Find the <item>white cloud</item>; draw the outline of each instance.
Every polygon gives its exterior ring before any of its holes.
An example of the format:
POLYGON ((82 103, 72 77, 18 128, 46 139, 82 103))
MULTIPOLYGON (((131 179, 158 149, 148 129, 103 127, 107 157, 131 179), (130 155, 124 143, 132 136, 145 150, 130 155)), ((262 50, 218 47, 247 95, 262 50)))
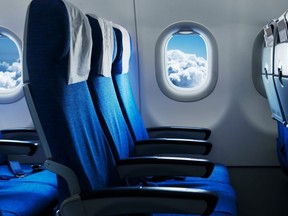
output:
POLYGON ((207 76, 207 61, 202 57, 198 57, 194 54, 186 54, 179 50, 169 50, 167 53, 167 60, 168 75, 172 83, 179 87, 190 88, 195 87, 200 85, 206 80, 207 76))
POLYGON ((22 69, 21 64, 19 61, 16 61, 11 64, 4 62, 0 63, 0 89, 12 89, 18 86, 21 81, 21 73, 22 69))

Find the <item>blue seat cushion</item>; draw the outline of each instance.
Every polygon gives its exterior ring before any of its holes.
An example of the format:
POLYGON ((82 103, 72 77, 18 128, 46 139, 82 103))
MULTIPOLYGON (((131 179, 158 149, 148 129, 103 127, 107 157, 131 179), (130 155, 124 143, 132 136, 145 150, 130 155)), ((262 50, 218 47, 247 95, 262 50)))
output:
POLYGON ((47 181, 51 180, 52 172, 50 176, 49 171, 44 171, 38 173, 34 176, 33 174, 29 176, 30 178, 3 180, 0 181, 0 209, 1 215, 6 215, 4 216, 13 215, 29 216, 52 215, 53 213, 53 208, 56 206, 57 188, 55 185, 48 184, 45 182, 40 182, 47 177, 47 181), (37 180, 41 179, 41 181, 37 180))

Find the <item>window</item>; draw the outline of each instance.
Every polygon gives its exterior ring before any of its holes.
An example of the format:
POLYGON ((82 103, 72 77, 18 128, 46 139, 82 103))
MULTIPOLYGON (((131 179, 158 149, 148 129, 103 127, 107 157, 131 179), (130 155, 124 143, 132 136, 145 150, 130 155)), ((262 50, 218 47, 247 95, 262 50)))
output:
POLYGON ((218 64, 218 54, 216 42, 212 34, 203 26, 199 24, 191 22, 178 22, 166 28, 162 33, 158 39, 156 47, 156 75, 158 84, 163 93, 172 99, 179 101, 194 101, 202 99, 209 95, 213 90, 217 82, 218 64))
POLYGON ((172 35, 167 43, 166 54, 166 69, 168 77, 171 82, 171 84, 181 88, 194 88, 199 87, 204 84, 207 79, 207 55, 206 44, 203 38, 198 34, 191 31, 182 31, 172 35))
POLYGON ((12 32, 7 29, 0 27, 0 103, 10 103, 20 99, 23 95, 22 88, 22 82, 23 84, 22 77, 21 42, 19 38, 12 32))

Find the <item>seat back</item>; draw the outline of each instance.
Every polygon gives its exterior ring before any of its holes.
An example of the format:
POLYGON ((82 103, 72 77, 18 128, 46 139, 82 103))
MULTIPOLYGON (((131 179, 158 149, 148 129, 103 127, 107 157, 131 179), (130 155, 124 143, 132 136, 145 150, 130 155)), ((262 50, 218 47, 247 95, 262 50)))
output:
POLYGON ((274 76, 275 75, 274 68, 274 53, 275 45, 277 38, 277 26, 275 21, 274 20, 264 27, 264 34, 265 44, 262 53, 262 78, 268 100, 272 114, 272 118, 283 123, 283 125, 286 121, 284 116, 282 108, 280 104, 278 93, 275 85, 274 76))
POLYGON ((93 46, 92 53, 91 69, 88 81, 89 88, 97 113, 102 124, 102 127, 108 139, 116 159, 123 159, 134 153, 134 143, 129 130, 127 126, 121 110, 113 84, 111 73, 112 61, 115 57, 117 50, 117 45, 112 27, 112 23, 94 15, 87 15, 92 29, 93 46), (114 44, 114 46, 105 46, 105 44, 114 44), (105 49, 109 47, 110 51, 105 49))
POLYGON ((287 11, 282 15, 281 15, 277 21, 277 35, 275 36, 275 40, 274 47, 275 45, 274 64, 274 79, 276 88, 279 95, 279 101, 282 108, 284 119, 285 117, 285 122, 278 122, 278 128, 277 149, 277 153, 280 164, 284 172, 288 175, 288 130, 287 126, 288 112, 288 101, 287 97, 288 83, 288 64, 287 60, 288 56, 288 44, 287 21, 287 11))
POLYGON ((283 113, 286 120, 288 119, 288 99, 287 95, 288 87, 288 63, 287 59, 288 57, 288 48, 287 27, 287 12, 286 12, 278 19, 277 23, 278 35, 279 40, 277 40, 277 44, 275 45, 274 66, 274 76, 276 88, 279 94, 280 103, 282 107, 283 113))
MULTIPOLYGON (((115 171, 115 166, 112 154, 108 146, 106 139, 98 121, 86 82, 81 80, 70 84, 68 78, 69 62, 75 60, 71 58, 72 46, 77 47, 77 39, 73 38, 73 35, 85 34, 90 32, 90 38, 81 39, 81 46, 91 42, 91 30, 86 16, 78 9, 74 6, 61 0, 35 0, 31 2, 28 14, 25 37, 24 58, 24 80, 25 84, 24 89, 26 99, 37 131, 41 133, 41 142, 50 146, 46 152, 47 157, 51 157, 51 160, 72 170, 78 178, 80 189, 82 193, 93 191, 97 189, 112 185, 119 185, 119 178, 115 171), (73 20, 79 21, 77 17, 71 18, 67 4, 75 15, 79 13, 81 22, 80 28, 75 27, 73 20)), ((58 182, 60 202, 71 195, 71 191, 68 190, 69 186, 63 178, 59 177, 58 182)), ((89 73, 86 68, 81 74, 89 73)), ((76 64, 76 73, 80 72, 76 64)))
POLYGON ((114 28, 116 36, 117 42, 117 54, 116 58, 113 63, 112 70, 112 75, 115 89, 122 111, 124 117, 134 139, 134 141, 144 140, 149 138, 149 136, 145 126, 141 115, 139 112, 138 107, 134 98, 129 76, 129 67, 130 57, 132 50, 132 45, 130 35, 126 29, 118 25, 114 24, 114 28))

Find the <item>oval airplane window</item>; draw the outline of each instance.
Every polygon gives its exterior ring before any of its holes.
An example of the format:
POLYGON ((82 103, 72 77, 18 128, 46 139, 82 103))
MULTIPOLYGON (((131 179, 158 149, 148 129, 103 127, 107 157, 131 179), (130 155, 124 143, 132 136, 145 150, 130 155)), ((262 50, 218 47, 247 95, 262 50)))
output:
POLYGON ((6 28, 0 27, 0 103, 11 103, 16 101, 23 97, 22 84, 23 83, 22 78, 22 65, 21 60, 22 62, 21 42, 19 38, 12 32, 6 28))
POLYGON ((162 33, 158 39, 156 47, 156 75, 158 84, 163 93, 171 99, 179 101, 196 101, 204 98, 212 92, 216 84, 218 76, 218 54, 216 42, 212 34, 203 26, 197 23, 184 21, 186 22, 179 22, 167 27, 162 33))

